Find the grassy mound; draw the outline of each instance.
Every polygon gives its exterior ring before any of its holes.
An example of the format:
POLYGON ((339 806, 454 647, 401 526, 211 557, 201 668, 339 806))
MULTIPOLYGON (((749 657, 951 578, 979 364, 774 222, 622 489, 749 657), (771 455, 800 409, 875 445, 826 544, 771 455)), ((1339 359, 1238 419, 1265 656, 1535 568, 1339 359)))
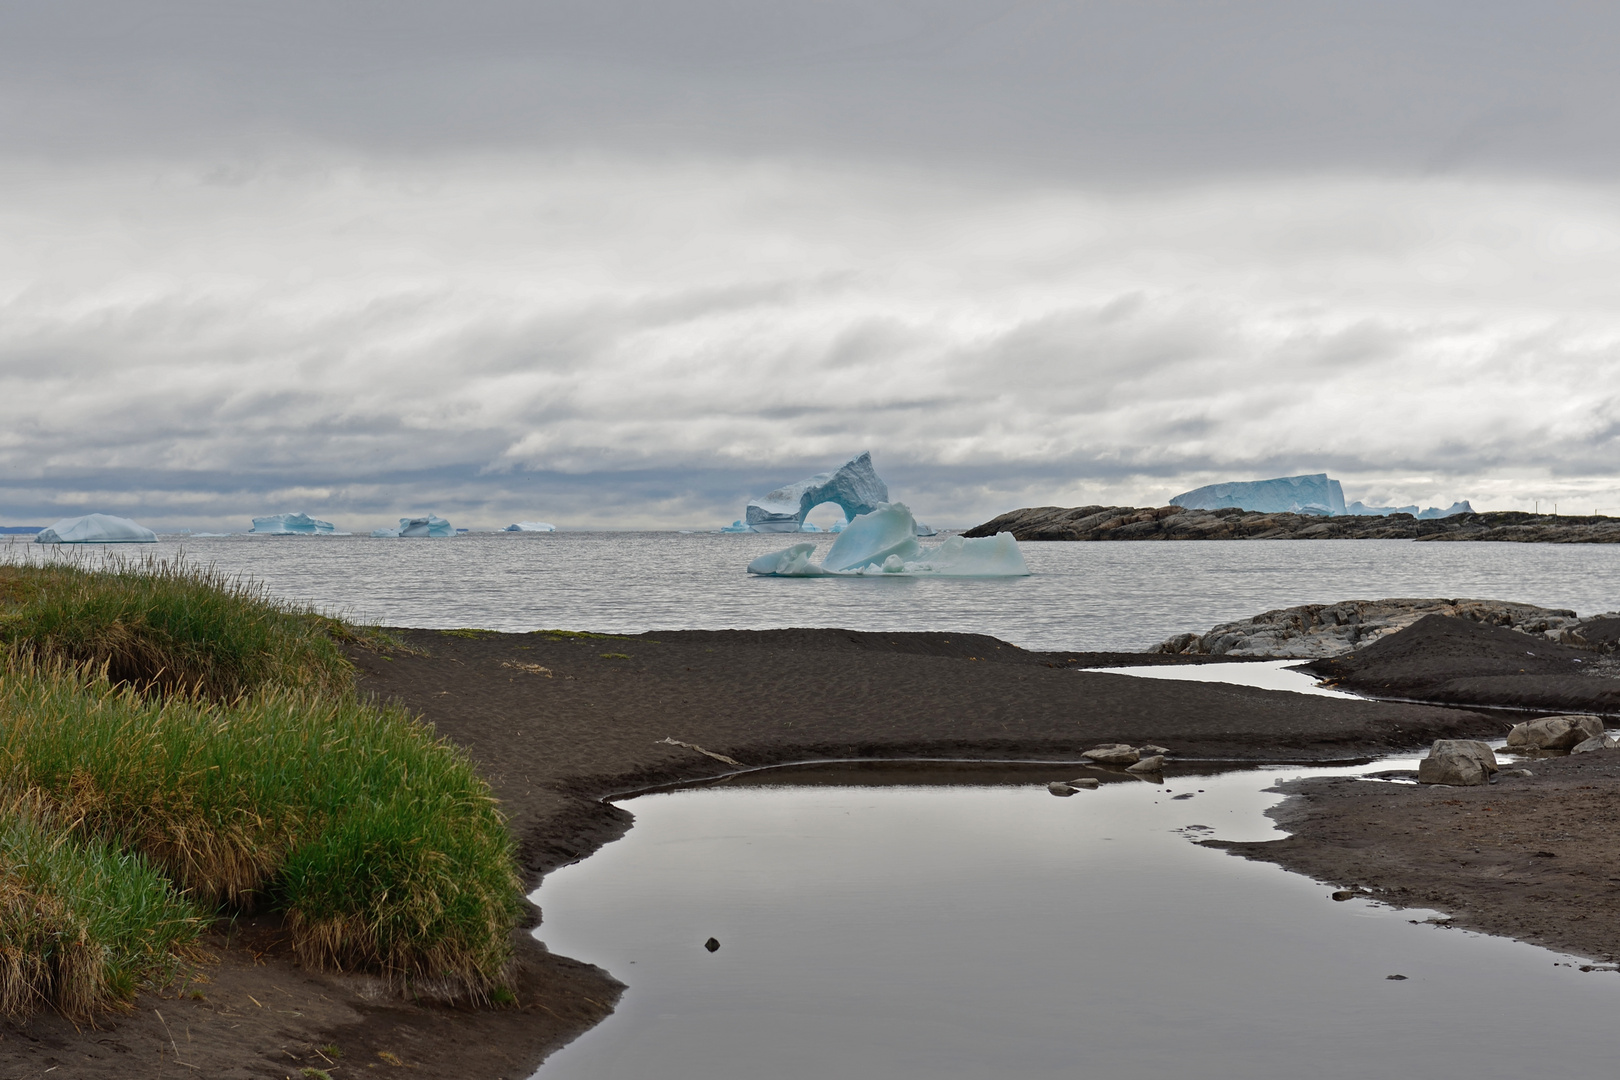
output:
POLYGON ((58 659, 105 669, 111 679, 162 692, 196 693, 228 701, 265 686, 304 686, 335 690, 348 684, 352 671, 336 642, 352 633, 343 623, 270 598, 263 589, 211 569, 146 558, 94 570, 69 562, 0 566, 0 641, 42 659, 58 659))
POLYGON ((159 699, 63 668, 17 660, 0 680, 0 774, 14 790, 36 790, 84 839, 105 839, 142 854, 199 903, 250 906, 268 901, 286 912, 297 953, 312 966, 373 969, 399 980, 451 978, 482 994, 496 986, 508 954, 507 933, 521 911, 510 833, 465 754, 399 709, 363 705, 350 694, 322 700, 305 691, 278 690, 229 704, 178 698, 159 699))
POLYGON ((80 1022, 96 1013, 124 1007, 144 979, 174 965, 176 952, 195 939, 204 921, 146 860, 102 842, 65 842, 61 823, 41 801, 24 795, 0 809, 0 1012, 19 1016, 49 1006, 80 1022))
POLYGON ((485 997, 500 986, 522 900, 512 841, 488 789, 463 753, 404 712, 359 701, 339 642, 363 638, 353 627, 271 598, 259 587, 178 562, 146 560, 93 569, 70 561, 0 566, 0 822, 0 1013, 21 1014, 49 1004, 76 1018, 130 1001, 142 979, 161 973, 198 931, 200 911, 268 906, 283 910, 301 960, 316 967, 377 971, 400 983, 433 979, 485 997))

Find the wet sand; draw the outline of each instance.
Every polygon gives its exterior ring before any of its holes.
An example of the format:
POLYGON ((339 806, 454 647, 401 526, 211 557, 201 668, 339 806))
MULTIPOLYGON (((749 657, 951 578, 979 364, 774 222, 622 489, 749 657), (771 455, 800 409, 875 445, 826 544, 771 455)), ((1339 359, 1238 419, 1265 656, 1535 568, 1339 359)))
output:
MULTIPOLYGON (((1147 680, 1080 670, 1148 659, 1130 654, 1034 654, 986 637, 954 634, 879 634, 829 630, 673 632, 621 637, 399 631, 413 653, 355 653, 363 691, 405 702, 473 756, 503 804, 532 884, 549 869, 586 856, 627 830, 632 816, 601 798, 643 786, 712 777, 746 767, 833 758, 929 758, 1074 760, 1083 749, 1110 741, 1161 743, 1183 759, 1334 760, 1410 748, 1438 737, 1484 737, 1502 732, 1501 717, 1466 710, 1325 698, 1206 683, 1147 680)), ((53 1065, 73 1076, 295 1077, 339 1052, 337 1075, 412 1066, 422 1075, 525 1078, 545 1055, 605 1017, 623 987, 609 973, 547 952, 519 930, 518 1008, 473 1010, 393 999, 368 979, 307 973, 293 966, 273 921, 265 919, 214 941, 204 983, 143 995, 134 1014, 81 1034, 55 1016, 0 1027, 0 1062, 7 1076, 37 1075, 53 1065)), ((1390 864, 1376 880, 1356 860, 1382 836, 1368 820, 1358 847, 1306 829, 1292 848, 1253 845, 1244 854, 1282 861, 1316 851, 1315 876, 1428 894, 1422 881, 1407 881, 1420 859, 1390 864)), ((1361 802, 1319 800, 1322 821, 1339 821, 1361 802)), ((1486 790, 1448 794, 1423 794, 1447 812, 1486 790)), ((1587 791, 1524 781, 1563 798, 1587 799, 1587 791)), ((1572 870, 1546 887, 1567 890, 1586 880, 1572 870)), ((1589 919, 1613 922, 1593 904, 1589 919)))

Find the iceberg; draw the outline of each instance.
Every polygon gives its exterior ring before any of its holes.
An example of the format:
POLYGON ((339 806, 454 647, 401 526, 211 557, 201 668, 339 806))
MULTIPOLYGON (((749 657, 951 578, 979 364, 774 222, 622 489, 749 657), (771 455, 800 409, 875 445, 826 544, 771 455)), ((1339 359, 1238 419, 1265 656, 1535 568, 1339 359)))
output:
POLYGON ((1343 515, 1346 510, 1341 484, 1322 473, 1255 481, 1220 483, 1199 488, 1171 497, 1170 504, 1190 509, 1212 510, 1232 507, 1267 513, 1300 513, 1324 515, 1343 515))
POLYGON ((409 538, 428 537, 441 538, 452 537, 457 533, 447 520, 430 513, 426 517, 401 518, 398 529, 376 529, 370 535, 375 538, 409 538))
POLYGON ((887 485, 876 474, 868 450, 837 468, 776 489, 764 496, 748 502, 743 521, 754 532, 800 532, 809 512, 830 501, 841 508, 846 519, 852 521, 859 515, 871 513, 889 500, 887 485))
POLYGON ((1015 538, 1009 532, 983 538, 951 537, 929 548, 917 542, 915 518, 903 503, 884 504, 866 514, 858 515, 840 532, 820 565, 812 561, 817 545, 808 541, 756 558, 746 567, 749 573, 763 576, 804 577, 888 575, 970 577, 1029 576, 1029 572, 1015 538))
POLYGON ((502 531, 509 532, 542 532, 547 533, 555 531, 555 526, 549 523, 539 522, 518 522, 508 526, 502 531))
POLYGON ((740 519, 727 526, 723 526, 719 531, 722 533, 751 533, 756 531, 740 519))
POLYGON ((1449 508, 1443 510, 1432 507, 1420 511, 1415 504, 1402 507, 1378 507, 1368 506, 1359 501, 1351 503, 1346 510, 1347 515, 1360 516, 1386 516, 1400 513, 1409 514, 1418 519, 1435 519, 1447 517, 1462 513, 1473 513, 1470 503, 1465 500, 1453 503, 1449 508))
POLYGON ((63 519, 39 532, 33 542, 48 544, 77 543, 155 543, 157 539, 155 532, 129 519, 100 513, 93 513, 85 516, 63 519))
POLYGON ((310 517, 302 512, 295 512, 252 518, 253 525, 249 532, 253 534, 278 535, 330 535, 335 533, 335 528, 331 523, 310 517))

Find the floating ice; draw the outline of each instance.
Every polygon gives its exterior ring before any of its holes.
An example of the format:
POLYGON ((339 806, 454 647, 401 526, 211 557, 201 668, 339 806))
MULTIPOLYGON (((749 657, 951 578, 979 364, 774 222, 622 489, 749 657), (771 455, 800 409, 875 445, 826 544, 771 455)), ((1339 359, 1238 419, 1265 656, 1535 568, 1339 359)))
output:
POLYGON ((810 512, 820 505, 833 503, 839 506, 848 520, 873 511, 888 501, 888 489, 873 468, 870 452, 864 452, 833 471, 822 473, 779 488, 762 497, 749 502, 743 522, 754 532, 799 532, 810 512))
POLYGON ((1232 507, 1267 513, 1312 513, 1326 515, 1343 515, 1346 511, 1341 485, 1323 473, 1245 482, 1232 482, 1210 485, 1174 496, 1169 503, 1191 509, 1211 510, 1232 507))
POLYGON ((731 525, 723 526, 720 530, 721 533, 753 533, 755 530, 740 519, 734 521, 731 525))
POLYGON ((399 529, 380 529, 372 531, 371 536, 375 538, 386 538, 403 537, 407 538, 428 537, 442 538, 455 536, 456 531, 448 521, 430 513, 427 517, 401 518, 399 529))
POLYGON ((1191 509, 1212 510, 1233 507, 1265 513, 1296 513, 1312 515, 1386 516, 1402 512, 1419 518, 1432 519, 1473 512, 1468 501, 1457 502, 1447 509, 1429 508, 1420 512, 1416 505, 1401 507, 1372 507, 1357 501, 1346 506, 1340 482, 1321 473, 1258 481, 1232 482, 1210 485, 1174 496, 1169 503, 1191 509))
POLYGON ((302 512, 294 512, 253 518, 252 534, 284 535, 329 535, 335 533, 335 528, 331 523, 310 517, 302 512))
POLYGON ((542 532, 547 533, 555 531, 555 526, 549 523, 539 522, 518 522, 508 526, 502 531, 511 532, 542 532))
POLYGON ((97 513, 61 520, 39 532, 35 538, 35 543, 156 543, 157 537, 153 531, 129 519, 97 513))
POLYGON ((903 503, 883 504, 870 513, 857 516, 838 536, 821 565, 811 561, 817 545, 806 541, 755 559, 748 566, 748 572, 762 576, 811 577, 838 575, 928 575, 958 577, 991 577, 1028 576, 1029 572, 1014 537, 1009 532, 971 540, 956 535, 937 545, 925 547, 916 540, 914 517, 903 503))
POLYGON ((1386 516, 1399 513, 1409 514, 1416 518, 1425 519, 1435 519, 1447 517, 1462 513, 1473 513, 1470 503, 1466 500, 1454 503, 1448 508, 1443 510, 1431 507, 1420 511, 1416 504, 1400 507, 1378 507, 1368 506, 1359 501, 1351 503, 1345 511, 1348 515, 1359 516, 1386 516))

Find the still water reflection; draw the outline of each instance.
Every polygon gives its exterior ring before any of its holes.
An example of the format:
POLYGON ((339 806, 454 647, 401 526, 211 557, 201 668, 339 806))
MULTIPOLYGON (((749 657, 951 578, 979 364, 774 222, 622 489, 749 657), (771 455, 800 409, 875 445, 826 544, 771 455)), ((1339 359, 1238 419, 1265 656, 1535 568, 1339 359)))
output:
MULTIPOLYGON (((617 1014, 550 1059, 539 1080, 918 1078, 1425 1077, 1612 1076, 1611 1022, 1620 1000, 1620 977, 1557 966, 1558 955, 1531 946, 1411 922, 1429 914, 1328 899, 1329 890, 1304 878, 1193 844, 1199 836, 1253 840, 1278 835, 1262 812, 1279 798, 1263 790, 1284 777, 1339 770, 1296 767, 1112 784, 1060 800, 1043 786, 1080 770, 1054 767, 923 773, 841 771, 762 775, 742 784, 643 796, 628 803, 638 820, 626 838, 548 877, 536 895, 546 917, 537 934, 554 951, 599 964, 629 984, 617 1014)), ((1414 764, 1384 761, 1360 771, 1414 764)))

